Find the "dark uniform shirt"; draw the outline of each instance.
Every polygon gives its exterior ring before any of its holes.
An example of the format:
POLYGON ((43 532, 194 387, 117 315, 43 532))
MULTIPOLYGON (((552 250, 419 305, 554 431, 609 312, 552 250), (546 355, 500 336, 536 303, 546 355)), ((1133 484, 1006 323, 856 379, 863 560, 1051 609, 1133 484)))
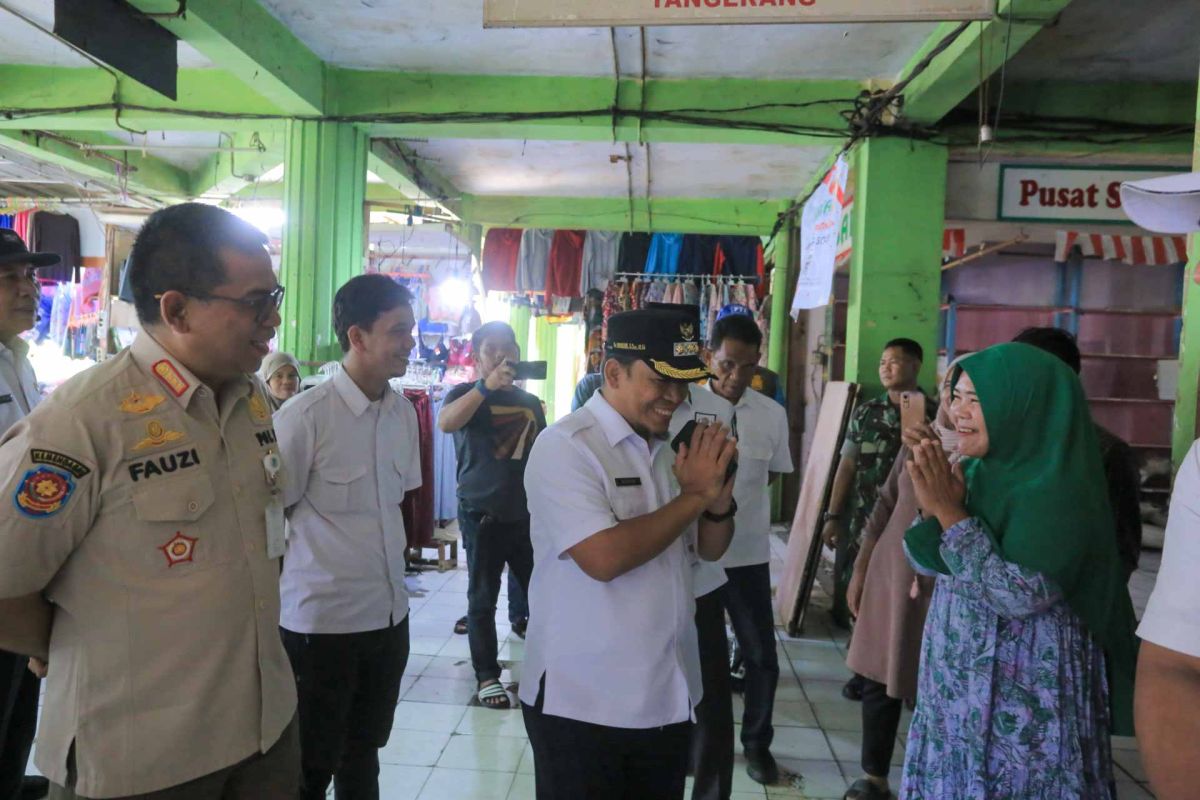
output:
MULTIPOLYGON (((849 509, 849 533, 851 542, 858 542, 863 528, 877 500, 879 488, 887 478, 901 447, 901 423, 899 407, 890 401, 886 394, 857 406, 848 428, 841 456, 855 459, 856 468, 849 509)), ((926 419, 932 420, 937 410, 937 404, 926 396, 926 419)))

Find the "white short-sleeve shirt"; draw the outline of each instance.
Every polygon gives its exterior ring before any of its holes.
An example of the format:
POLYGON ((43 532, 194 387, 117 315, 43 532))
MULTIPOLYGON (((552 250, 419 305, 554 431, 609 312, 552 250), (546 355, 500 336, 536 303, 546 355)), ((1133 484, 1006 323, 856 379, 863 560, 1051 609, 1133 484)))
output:
POLYGON ((789 444, 790 434, 786 412, 776 401, 754 390, 746 390, 734 408, 735 430, 738 441, 738 471, 735 478, 734 496, 738 506, 733 540, 719 564, 726 569, 768 563, 770 559, 770 502, 769 473, 789 473, 794 470, 789 444))
POLYGON ((1139 637, 1159 646, 1195 657, 1200 657, 1200 581, 1196 578, 1200 570, 1200 442, 1196 442, 1188 452, 1176 476, 1171 499, 1161 564, 1156 583, 1138 630, 1139 637))
POLYGON ((275 414, 274 421, 285 472, 285 503, 291 528, 281 576, 281 626, 293 632, 335 634, 379 630, 399 623, 408 614, 408 598, 404 583, 406 535, 400 507, 406 492, 421 486, 418 420, 410 401, 388 388, 380 401, 371 402, 343 368, 329 380, 293 398, 275 414))
POLYGON ((605 726, 644 729, 688 721, 702 691, 694 612, 693 579, 689 538, 681 535, 658 557, 606 583, 588 577, 567 552, 588 537, 626 520, 653 512, 675 497, 671 484, 674 457, 666 440, 647 444, 598 392, 584 407, 549 427, 536 440, 525 472, 535 564, 529 590, 531 614, 520 694, 523 703, 535 704, 544 677, 543 711, 547 714, 605 726))
MULTIPOLYGON (((718 422, 728 427, 732 425, 733 407, 729 402, 712 392, 692 384, 689 388, 689 398, 678 407, 671 420, 669 436, 672 440, 689 421, 697 421, 718 422)), ((728 580, 723 567, 720 563, 703 560, 697 554, 694 558, 693 563, 695 598, 703 597, 724 585, 728 580)), ((698 526, 694 525, 688 535, 694 537, 698 535, 698 526)))

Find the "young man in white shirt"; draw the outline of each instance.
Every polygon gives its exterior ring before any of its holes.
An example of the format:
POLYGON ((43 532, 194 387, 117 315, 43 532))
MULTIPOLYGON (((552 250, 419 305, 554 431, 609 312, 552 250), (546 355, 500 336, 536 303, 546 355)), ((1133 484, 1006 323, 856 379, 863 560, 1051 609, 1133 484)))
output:
POLYGON ((745 668, 744 709, 741 738, 750 778, 768 785, 778 780, 778 769, 770 750, 773 738, 773 704, 779 672, 770 580, 770 485, 779 474, 792 472, 788 422, 784 409, 772 399, 750 388, 761 355, 762 333, 751 317, 734 313, 717 320, 710 335, 708 389, 733 405, 733 430, 738 439, 738 466, 734 494, 738 507, 735 536, 721 562, 729 582, 720 590, 740 647, 745 668))
MULTIPOLYGON (((0 434, 27 415, 41 399, 36 377, 27 357, 28 346, 19 336, 36 324, 40 293, 35 271, 39 268, 59 263, 59 256, 49 253, 30 253, 18 235, 10 229, 0 229, 0 434)), ((14 653, 0 651, 0 798, 42 797, 48 788, 48 780, 34 776, 25 777, 25 770, 35 735, 42 663, 14 653)))
POLYGON ((302 763, 301 800, 323 799, 332 778, 337 799, 378 798, 378 750, 388 742, 409 651, 408 598, 404 583, 406 536, 400 509, 405 493, 421 485, 418 421, 410 402, 389 386, 389 379, 404 376, 415 341, 412 333, 415 322, 409 292, 384 275, 354 277, 335 294, 334 327, 345 358, 332 379, 294 398, 274 415, 286 479, 284 497, 291 530, 281 578, 281 629, 297 680, 302 763))
POLYGON ((603 388, 584 407, 547 429, 536 441, 525 475, 535 559, 530 589, 531 616, 520 696, 534 758, 538 800, 614 800, 618 798, 683 798, 692 710, 701 697, 701 681, 695 619, 693 566, 697 559, 718 560, 733 534, 733 485, 724 479, 737 447, 723 426, 702 424, 675 455, 666 439, 673 414, 687 396, 687 384, 706 375, 693 316, 670 311, 642 310, 614 315, 609 321, 603 388))

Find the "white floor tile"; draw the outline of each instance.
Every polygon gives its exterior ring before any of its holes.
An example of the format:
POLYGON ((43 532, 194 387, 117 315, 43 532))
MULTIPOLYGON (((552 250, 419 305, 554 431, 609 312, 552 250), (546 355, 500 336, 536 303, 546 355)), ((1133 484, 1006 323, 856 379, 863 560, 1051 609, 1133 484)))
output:
POLYGON ((492 736, 503 736, 523 739, 527 738, 522 712, 518 709, 502 710, 477 707, 469 707, 461 718, 456 730, 457 734, 492 736))
POLYGON ((449 734, 454 732, 467 709, 461 706, 432 703, 420 703, 402 700, 398 705, 395 713, 393 727, 395 729, 449 734))
POLYGON ((474 680, 464 680, 445 678, 440 678, 421 676, 403 696, 404 700, 413 702, 440 703, 456 705, 465 707, 476 693, 476 685, 474 680))
POLYGON ((525 743, 523 739, 512 737, 472 735, 453 735, 443 752, 436 766, 455 769, 471 769, 515 773, 517 769, 524 751, 525 743))
POLYGON ((424 731, 402 730, 392 730, 388 743, 379 752, 380 763, 422 767, 431 767, 437 763, 451 737, 449 733, 440 733, 424 731))
POLYGON ((381 763, 380 768, 379 781, 380 797, 389 800, 417 800, 428 777, 433 769, 429 767, 415 767, 381 763))
POLYGON ((434 768, 417 800, 506 800, 509 790, 513 783, 514 775, 510 773, 457 769, 434 768))
POLYGON ((829 761, 835 758, 823 732, 816 728, 782 727, 776 729, 771 751, 777 759, 829 761))
POLYGON ((836 798, 840 800, 844 794, 848 785, 838 763, 832 760, 824 761, 779 759, 780 769, 799 774, 802 778, 802 796, 806 798, 836 798))

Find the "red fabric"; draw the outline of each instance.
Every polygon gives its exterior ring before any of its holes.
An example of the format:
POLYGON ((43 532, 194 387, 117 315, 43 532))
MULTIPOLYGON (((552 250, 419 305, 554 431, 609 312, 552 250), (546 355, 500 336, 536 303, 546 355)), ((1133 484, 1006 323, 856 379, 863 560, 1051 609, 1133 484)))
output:
POLYGON ((515 292, 516 288, 517 265, 522 233, 520 229, 497 229, 488 230, 485 238, 482 261, 482 278, 485 291, 515 292))
POLYGON ((549 259, 546 283, 546 293, 548 302, 554 297, 579 297, 584 242, 586 231, 557 230, 552 241, 549 259))
POLYGON ((14 220, 13 229, 21 238, 25 242, 27 247, 29 246, 29 235, 31 227, 31 223, 34 211, 25 211, 17 214, 14 220))
POLYGON ((401 510, 406 532, 407 543, 410 548, 431 546, 433 542, 434 524, 434 486, 432 401, 426 390, 404 390, 404 396, 413 404, 418 420, 422 486, 407 493, 401 505, 401 510))

